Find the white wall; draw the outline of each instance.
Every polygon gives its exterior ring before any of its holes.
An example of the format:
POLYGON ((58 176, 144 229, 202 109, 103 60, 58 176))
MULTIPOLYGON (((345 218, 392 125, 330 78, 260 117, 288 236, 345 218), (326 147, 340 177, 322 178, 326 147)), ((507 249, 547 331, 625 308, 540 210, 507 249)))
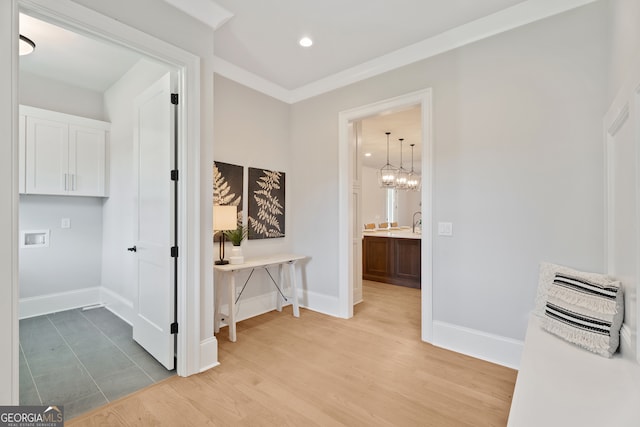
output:
MULTIPOLYGON (((396 195, 397 201, 397 221, 400 226, 411 226, 414 213, 421 211, 421 203, 420 192, 414 191, 405 191, 399 190, 396 195)), ((415 215, 416 221, 421 216, 415 215)))
MULTIPOLYGON (((247 224, 246 218, 248 198, 247 190, 248 178, 248 167, 260 168, 285 172, 286 187, 285 192, 285 238, 249 240, 243 241, 242 248, 245 257, 251 257, 290 252, 295 236, 291 228, 291 218, 296 215, 297 209, 295 201, 291 196, 290 187, 299 177, 291 173, 292 158, 290 144, 290 106, 282 102, 215 74, 214 79, 215 86, 214 133, 216 144, 215 161, 245 166, 245 188, 243 201, 245 217, 242 223, 247 224)), ((268 277, 263 271, 256 271, 239 304, 252 298, 271 293, 275 290, 268 277)), ((212 175, 212 164, 202 171, 212 175)), ((216 243, 216 259, 219 257, 217 253, 218 244, 216 243)))
MULTIPOLYGON (((109 198, 105 199, 103 207, 103 218, 102 285, 126 302, 132 304, 136 295, 136 268, 135 257, 125 249, 132 246, 135 242, 134 225, 135 204, 137 192, 132 183, 136 182, 133 172, 134 163, 133 154, 134 130, 134 98, 168 71, 167 67, 145 59, 142 59, 104 93, 104 109, 106 120, 111 122, 111 128, 109 150, 110 165, 109 182, 109 198)), ((119 307, 112 307, 118 314, 126 318, 128 314, 119 307)))
POLYGON ((338 153, 338 112, 425 88, 433 88, 434 181, 434 217, 429 221, 451 221, 454 225, 454 237, 435 238, 433 255, 433 294, 434 320, 446 324, 469 328, 502 337, 524 339, 528 313, 533 308, 539 261, 547 260, 589 270, 603 271, 603 160, 601 124, 605 97, 607 50, 606 4, 595 3, 440 55, 296 104, 292 108, 293 173, 297 178, 290 187, 297 207, 293 218, 294 250, 312 256, 308 271, 310 289, 337 298, 337 271, 338 153), (318 225, 311 230, 305 225, 314 220, 318 225))
POLYGON ((102 243, 102 199, 94 197, 20 195, 20 230, 50 230, 49 247, 21 248, 19 253, 20 299, 72 291, 100 286, 102 243), (62 217, 70 219, 71 228, 61 228, 62 217))
MULTIPOLYGON (((102 239, 102 198, 29 195, 20 195, 20 229, 51 229, 51 239, 49 248, 29 248, 20 250, 20 298, 30 298, 100 286, 102 239), (61 229, 61 218, 70 218, 71 228, 61 229)), ((104 120, 102 93, 79 88, 28 73, 20 72, 19 100, 21 104, 99 120, 104 120)))
POLYGON ((608 10, 610 34, 611 41, 610 50, 608 92, 608 101, 611 102, 618 92, 625 80, 631 77, 629 74, 633 68, 634 64, 640 60, 638 53, 640 50, 640 27, 637 22, 640 22, 640 3, 636 0, 608 0, 609 10, 608 10))
POLYGON ((19 87, 19 95, 21 104, 79 116, 99 120, 104 120, 103 101, 103 93, 73 86, 57 81, 22 71, 20 72, 19 87))

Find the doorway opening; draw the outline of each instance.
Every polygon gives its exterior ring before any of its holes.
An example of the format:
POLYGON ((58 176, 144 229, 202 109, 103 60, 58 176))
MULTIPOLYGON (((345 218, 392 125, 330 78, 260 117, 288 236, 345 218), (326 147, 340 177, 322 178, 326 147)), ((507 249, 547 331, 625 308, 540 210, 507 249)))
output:
MULTIPOLYGON (((166 207, 176 214, 177 239, 167 250, 174 248, 179 250, 171 251, 171 258, 180 253, 177 258, 175 298, 179 332, 171 336, 170 341, 175 343, 175 353, 171 355, 177 357, 177 373, 184 377, 200 371, 200 320, 198 307, 200 290, 199 271, 199 185, 199 60, 196 56, 80 6, 71 5, 59 6, 29 1, 24 3, 22 12, 80 34, 130 50, 143 57, 149 62, 164 67, 164 71, 173 70, 177 76, 176 92, 180 102, 174 113, 177 128, 175 132, 177 168, 180 172, 177 185, 176 208, 166 207)), ((125 318, 132 305, 126 298, 118 298, 117 293, 110 293, 101 286, 92 286, 88 292, 81 292, 81 298, 76 307, 88 306, 86 297, 113 308, 121 318, 125 318)), ((58 218, 57 228, 73 229, 82 222, 74 222, 72 217, 58 218)), ((90 313, 107 312, 102 307, 83 313, 76 313, 99 329, 98 320, 92 319, 90 313)), ((167 186, 174 187, 169 177, 172 167, 166 169, 167 186)), ((170 318, 174 321, 174 304, 172 299, 169 303, 171 311, 170 318)), ((14 317, 14 331, 18 330, 18 319, 14 317)), ((126 253, 130 242, 121 249, 126 253)), ((93 205, 102 203, 95 203, 97 199, 85 204, 93 205)), ((18 384, 14 384, 14 390, 17 397, 18 384)), ((133 117, 133 109, 130 105, 129 115, 133 117)), ((32 317, 36 314, 32 313, 21 317, 32 317)), ((71 197, 49 195, 44 197, 71 197)), ((83 112, 72 112, 79 116, 83 112)), ((21 103, 20 95, 16 103, 21 103)), ((112 176, 118 177, 121 171, 112 176)), ((51 236, 50 244, 55 236, 51 236)))
POLYGON ((339 243, 339 290, 340 312, 342 317, 349 318, 353 316, 353 305, 357 302, 358 278, 361 277, 362 260, 361 256, 362 236, 362 227, 360 214, 361 192, 360 141, 352 135, 358 134, 357 129, 363 119, 397 112, 418 107, 420 112, 421 139, 419 143, 422 155, 420 166, 422 173, 422 186, 420 194, 422 218, 421 253, 421 287, 422 341, 432 342, 432 234, 433 208, 432 198, 433 172, 433 156, 431 116, 432 106, 431 90, 427 89, 345 111, 339 114, 339 235, 341 239, 339 243))
MULTIPOLYGON (((421 107, 416 105, 399 111, 375 115, 361 120, 353 127, 359 132, 356 159, 359 179, 354 180, 353 193, 358 202, 354 206, 354 219, 363 233, 354 242, 355 265, 354 272, 360 274, 358 266, 362 265, 362 280, 378 282, 417 289, 421 288, 421 181, 421 107), (396 169, 395 183, 391 186, 381 184, 383 164, 388 177, 390 167, 396 169), (360 241, 363 250, 356 246, 360 241)), ((358 303, 366 289, 360 293, 356 284, 354 288, 354 303, 358 303)), ((414 292, 415 298, 420 298, 420 291, 414 292)))
POLYGON ((174 288, 170 252, 176 228, 172 220, 176 197, 167 174, 171 170, 175 141, 172 125, 174 107, 169 100, 176 87, 170 82, 171 67, 134 52, 66 29, 21 13, 19 30, 40 41, 37 52, 20 59, 20 152, 20 228, 21 242, 19 251, 20 325, 20 403, 30 405, 65 405, 69 417, 115 399, 175 373, 175 338, 169 329, 174 317, 174 288), (46 230, 46 245, 28 244, 34 230, 46 230), (62 46, 49 40, 68 40, 62 46), (59 48, 73 53, 66 56, 59 48))

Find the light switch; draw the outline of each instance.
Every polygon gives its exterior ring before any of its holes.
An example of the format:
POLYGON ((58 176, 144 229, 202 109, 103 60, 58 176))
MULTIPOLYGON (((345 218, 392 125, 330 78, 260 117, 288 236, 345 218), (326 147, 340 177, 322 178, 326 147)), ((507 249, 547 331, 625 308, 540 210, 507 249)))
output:
POLYGON ((453 230, 452 223, 450 222, 439 222, 438 225, 438 235, 441 236, 452 236, 453 234, 453 230))
POLYGON ((61 223, 61 228, 70 228, 70 218, 62 218, 61 223))

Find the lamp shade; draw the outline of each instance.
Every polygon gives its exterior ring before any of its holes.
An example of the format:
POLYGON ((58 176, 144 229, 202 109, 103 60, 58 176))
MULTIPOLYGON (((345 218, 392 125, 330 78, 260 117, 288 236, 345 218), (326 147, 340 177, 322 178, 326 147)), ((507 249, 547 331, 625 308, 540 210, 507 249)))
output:
POLYGON ((225 205, 226 206, 218 205, 213 205, 213 230, 216 231, 235 230, 237 227, 237 207, 225 205))

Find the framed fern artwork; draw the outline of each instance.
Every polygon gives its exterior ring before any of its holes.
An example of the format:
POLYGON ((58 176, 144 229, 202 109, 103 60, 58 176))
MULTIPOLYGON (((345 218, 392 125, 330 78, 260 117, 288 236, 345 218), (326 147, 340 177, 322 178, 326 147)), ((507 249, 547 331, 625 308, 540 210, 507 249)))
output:
POLYGON ((285 173, 249 167, 248 172, 248 221, 249 229, 248 238, 252 240, 258 239, 277 238, 285 236, 285 173))
MULTIPOLYGON (((213 205, 226 205, 237 206, 238 210, 238 221, 242 223, 243 213, 244 170, 243 166, 220 162, 215 161, 213 165, 213 205)), ((218 241, 220 233, 216 233, 213 240, 218 241)))

